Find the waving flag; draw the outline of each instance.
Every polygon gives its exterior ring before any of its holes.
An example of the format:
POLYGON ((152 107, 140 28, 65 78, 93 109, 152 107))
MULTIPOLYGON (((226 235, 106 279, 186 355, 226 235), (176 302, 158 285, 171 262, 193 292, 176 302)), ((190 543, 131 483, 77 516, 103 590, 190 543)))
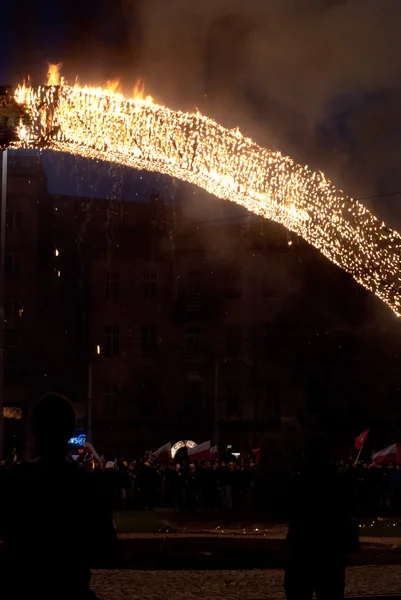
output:
POLYGON ((191 461, 208 460, 210 459, 211 446, 211 442, 208 441, 203 443, 192 448, 188 448, 188 456, 191 461))
POLYGON ((377 452, 372 455, 372 462, 375 462, 377 464, 387 464, 391 463, 400 462, 401 458, 401 444, 393 444, 378 452, 377 452))
POLYGON ((153 453, 152 458, 159 460, 159 461, 168 460, 171 458, 171 442, 168 442, 162 446, 157 450, 153 453))
POLYGON ((355 446, 358 451, 360 451, 362 450, 367 438, 369 433, 369 429, 368 429, 363 432, 356 438, 355 439, 355 446))

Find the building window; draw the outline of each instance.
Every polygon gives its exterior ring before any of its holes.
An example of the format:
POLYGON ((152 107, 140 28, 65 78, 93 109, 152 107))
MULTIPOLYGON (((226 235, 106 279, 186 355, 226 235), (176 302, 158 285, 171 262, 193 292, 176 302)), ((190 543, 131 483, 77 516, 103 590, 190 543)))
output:
POLYGON ((150 417, 155 415, 161 402, 160 395, 159 383, 157 381, 150 379, 143 379, 139 384, 139 411, 142 416, 150 417))
POLYGON ((157 298, 159 294, 159 282, 158 273, 153 270, 148 271, 144 271, 142 275, 142 298, 157 298))
POLYGON ((241 351, 241 328, 239 324, 230 324, 227 328, 227 357, 236 357, 240 355, 241 351))
POLYGON ((120 289, 121 291, 120 283, 120 276, 118 272, 114 271, 107 272, 106 283, 106 296, 108 300, 116 299, 120 297, 120 289))
POLYGON ((157 348, 158 344, 156 327, 152 326, 143 326, 142 329, 141 339, 142 355, 145 356, 154 356, 157 352, 157 348))
POLYGON ((265 356, 269 357, 273 355, 277 350, 277 337, 275 336, 274 323, 270 322, 271 323, 266 323, 262 325, 262 339, 261 337, 262 345, 262 351, 265 356))
POLYGON ((8 210, 6 213, 6 225, 8 230, 17 232, 22 231, 23 227, 23 212, 19 210, 8 210))
POLYGON ((241 271, 239 267, 226 267, 223 272, 223 281, 224 295, 228 298, 237 298, 241 297, 241 271))
POLYGON ((202 291, 201 278, 201 272, 194 270, 189 270, 187 278, 187 295, 190 296, 196 295, 200 295, 202 291))
POLYGON ((194 417, 199 415, 201 411, 203 400, 202 380, 188 380, 185 381, 184 394, 184 412, 185 416, 190 417, 194 417))
POLYGON ((120 331, 118 326, 112 325, 114 326, 105 326, 105 356, 109 358, 118 357, 120 354, 120 331))
POLYGON ((229 382, 226 388, 226 402, 227 418, 229 419, 238 418, 240 415, 239 392, 239 387, 237 383, 229 382))
POLYGON ((5 324, 7 329, 12 329, 18 324, 21 319, 23 314, 23 310, 20 303, 17 301, 6 301, 4 306, 5 314, 5 324))
POLYGON ((255 418, 263 421, 272 416, 279 415, 280 413, 280 389, 277 382, 271 381, 266 382, 264 391, 255 401, 255 418))
POLYGON ((117 416, 119 412, 119 396, 120 392, 118 383, 107 383, 104 394, 104 413, 111 416, 117 416))
POLYGON ((22 257, 20 254, 12 252, 7 252, 5 258, 5 271, 7 276, 13 276, 21 274, 23 270, 23 264, 22 257))
POLYGON ((190 349, 199 349, 199 348, 201 344, 201 329, 200 325, 191 325, 187 327, 187 347, 190 349))

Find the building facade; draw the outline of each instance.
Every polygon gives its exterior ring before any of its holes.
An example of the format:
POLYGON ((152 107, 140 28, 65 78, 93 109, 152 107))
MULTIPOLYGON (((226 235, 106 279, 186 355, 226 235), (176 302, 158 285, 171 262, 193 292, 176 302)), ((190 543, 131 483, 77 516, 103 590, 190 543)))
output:
POLYGON ((7 175, 5 277, 5 326, 4 373, 5 455, 9 456, 15 446, 20 456, 32 454, 32 440, 30 434, 30 415, 35 402, 45 393, 56 390, 78 401, 79 375, 80 366, 77 360, 76 278, 74 258, 75 243, 72 244, 72 252, 66 243, 68 258, 67 267, 61 278, 62 259, 57 248, 56 211, 47 189, 46 180, 39 155, 29 152, 9 152, 7 175))
POLYGON ((184 205, 155 196, 134 202, 50 195, 39 158, 10 155, 7 215, 6 294, 6 416, 23 416, 19 419, 7 419, 7 446, 28 446, 29 413, 35 401, 49 390, 67 395, 76 405, 79 427, 86 430, 100 454, 139 457, 145 450, 183 439, 208 440, 245 452, 260 445, 265 435, 287 419, 295 421, 304 434, 324 430, 349 443, 356 431, 377 423, 378 433, 401 430, 399 401, 400 387, 399 357, 401 353, 399 323, 378 301, 302 241, 278 226, 241 211, 236 218, 198 220, 185 214, 184 205))
POLYGON ((275 224, 244 215, 240 218, 197 223, 156 196, 143 203, 77 199, 74 211, 81 225, 80 259, 85 278, 85 329, 87 337, 87 362, 92 375, 92 427, 95 446, 112 455, 120 452, 138 456, 148 448, 155 448, 170 440, 191 439, 200 442, 210 438, 223 446, 230 445, 244 452, 259 445, 266 434, 284 419, 295 419, 305 433, 324 429, 349 438, 362 421, 398 418, 398 372, 394 367, 400 346, 396 332, 399 326, 386 311, 343 272, 329 264, 317 252, 275 224), (387 380, 380 407, 376 402, 383 379, 387 380), (384 351, 378 359, 377 347, 384 351))

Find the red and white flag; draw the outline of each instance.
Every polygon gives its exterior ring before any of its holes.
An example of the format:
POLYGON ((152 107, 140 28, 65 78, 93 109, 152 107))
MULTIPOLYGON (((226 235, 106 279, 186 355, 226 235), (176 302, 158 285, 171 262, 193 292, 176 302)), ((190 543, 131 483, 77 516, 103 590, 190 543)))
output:
POLYGON ((193 461, 206 460, 210 459, 211 449, 211 443, 212 442, 208 441, 188 449, 188 458, 193 461))
POLYGON ((378 452, 372 454, 372 462, 375 462, 376 464, 380 464, 401 463, 401 443, 395 443, 378 452))
POLYGON ((218 454, 218 446, 216 445, 210 448, 210 457, 211 459, 216 457, 218 454))
POLYGON ((84 450, 87 454, 91 454, 96 460, 99 460, 99 456, 93 446, 93 445, 87 442, 84 442, 84 450))
POLYGON ((369 429, 368 429, 363 432, 356 438, 355 439, 355 446, 358 451, 361 451, 363 448, 369 433, 369 429))
POLYGON ((169 442, 164 445, 154 452, 153 451, 152 458, 154 458, 160 460, 169 460, 171 457, 171 442, 169 442))

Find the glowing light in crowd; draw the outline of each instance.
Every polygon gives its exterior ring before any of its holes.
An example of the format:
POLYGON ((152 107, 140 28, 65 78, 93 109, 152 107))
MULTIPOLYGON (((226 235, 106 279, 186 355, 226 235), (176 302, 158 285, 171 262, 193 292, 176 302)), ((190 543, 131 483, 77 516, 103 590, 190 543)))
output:
POLYGON ((68 442, 68 444, 78 446, 83 447, 85 442, 86 442, 86 435, 84 434, 80 434, 80 435, 72 437, 68 442))
POLYGON ((28 82, 16 90, 16 100, 27 108, 31 121, 30 127, 20 134, 19 146, 43 147, 166 174, 201 187, 219 198, 233 201, 254 213, 282 224, 322 252, 327 258, 353 276, 357 282, 387 303, 397 315, 401 314, 401 281, 400 276, 401 236, 388 228, 361 203, 348 197, 321 173, 297 164, 289 157, 259 146, 236 129, 228 130, 203 114, 175 111, 153 103, 150 96, 145 97, 142 85, 137 84, 134 99, 125 99, 115 82, 106 88, 62 85, 59 68, 48 81, 60 81, 61 86, 32 87, 28 82))
POLYGON ((195 448, 197 445, 194 441, 190 440, 186 440, 184 441, 180 441, 173 445, 171 449, 171 456, 173 460, 177 452, 181 449, 185 447, 188 448, 195 448))

